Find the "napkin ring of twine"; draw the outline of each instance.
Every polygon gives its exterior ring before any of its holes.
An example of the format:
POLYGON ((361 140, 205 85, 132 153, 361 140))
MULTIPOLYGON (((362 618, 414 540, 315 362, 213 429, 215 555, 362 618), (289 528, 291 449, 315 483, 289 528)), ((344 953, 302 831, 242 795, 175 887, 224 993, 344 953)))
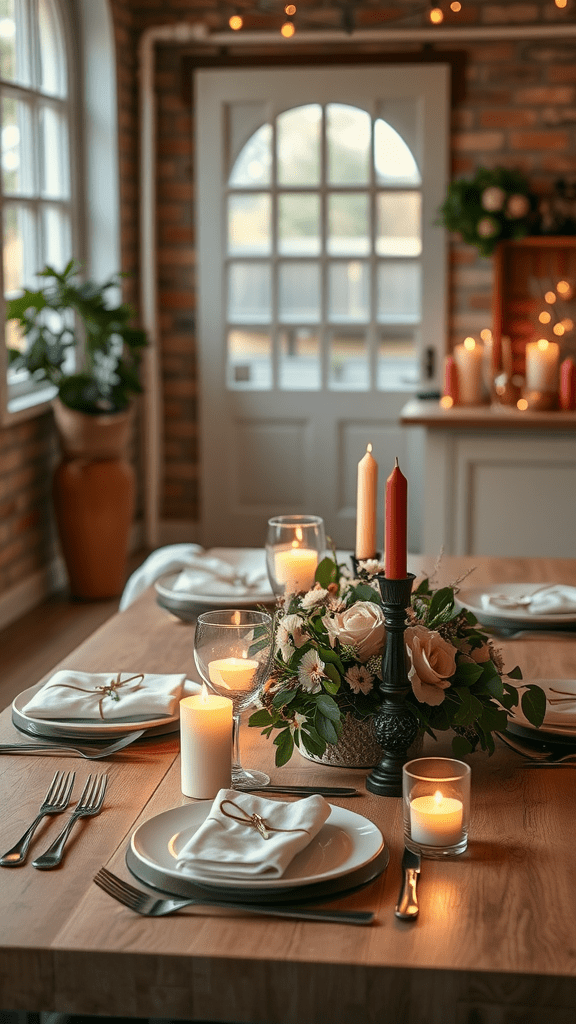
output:
POLYGON ((107 684, 103 684, 92 689, 87 689, 72 684, 60 683, 59 686, 90 694, 101 695, 98 704, 100 718, 104 721, 103 704, 104 700, 107 696, 117 702, 120 701, 120 694, 116 691, 132 682, 136 681, 136 685, 130 687, 129 692, 135 692, 140 689, 144 680, 144 674, 140 673, 129 677, 125 680, 121 680, 122 673, 120 672, 107 684))
POLYGON ((255 812, 251 815, 243 808, 232 800, 226 799, 221 802, 219 808, 223 815, 239 823, 255 829, 261 836, 265 840, 270 839, 270 832, 302 832, 309 834, 308 829, 300 828, 285 829, 271 826, 262 816, 255 812), (235 808, 241 812, 241 816, 230 813, 224 809, 225 803, 235 808))

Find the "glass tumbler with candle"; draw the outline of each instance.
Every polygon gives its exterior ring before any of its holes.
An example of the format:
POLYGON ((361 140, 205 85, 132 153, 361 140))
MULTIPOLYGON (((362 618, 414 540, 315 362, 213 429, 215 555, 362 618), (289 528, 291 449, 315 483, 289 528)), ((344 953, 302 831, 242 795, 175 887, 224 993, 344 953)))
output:
POLYGON ((278 597, 290 593, 297 593, 309 590, 313 586, 317 566, 324 555, 326 546, 324 523, 321 517, 310 515, 282 515, 271 518, 268 522, 266 545, 267 571, 272 589, 278 597))
POLYGON ((271 616, 264 612, 245 609, 210 610, 198 616, 194 641, 194 655, 196 666, 202 678, 214 692, 232 699, 233 709, 233 740, 232 785, 238 789, 266 786, 271 779, 262 771, 244 769, 241 765, 239 747, 239 730, 241 713, 253 703, 256 694, 267 678, 273 654, 271 616))
POLYGON ((471 769, 467 764, 458 760, 442 757, 427 757, 409 761, 403 767, 403 809, 405 846, 427 858, 439 858, 463 853, 467 847, 469 823, 471 769))

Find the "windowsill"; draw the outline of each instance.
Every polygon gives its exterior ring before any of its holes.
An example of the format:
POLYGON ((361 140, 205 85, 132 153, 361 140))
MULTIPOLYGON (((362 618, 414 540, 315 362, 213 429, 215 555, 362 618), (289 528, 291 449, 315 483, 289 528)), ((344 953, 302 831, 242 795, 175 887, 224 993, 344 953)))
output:
POLYGON ((14 395, 8 398, 7 408, 2 418, 2 424, 7 427, 14 423, 41 415, 50 409, 52 400, 57 395, 57 390, 52 384, 34 390, 14 395))

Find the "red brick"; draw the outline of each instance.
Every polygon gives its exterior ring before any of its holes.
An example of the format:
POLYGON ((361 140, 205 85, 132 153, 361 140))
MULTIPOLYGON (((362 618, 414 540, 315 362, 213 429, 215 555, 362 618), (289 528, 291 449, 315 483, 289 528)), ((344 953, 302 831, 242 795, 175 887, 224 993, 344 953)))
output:
POLYGON ((548 86, 536 88, 527 88, 518 90, 516 96, 516 102, 520 105, 531 105, 554 104, 566 105, 574 101, 575 89, 568 86, 563 87, 559 86, 554 87, 548 86))
POLYGON ((558 65, 551 63, 547 69, 548 80, 552 83, 576 83, 576 63, 567 65, 558 65))
POLYGON ((464 132, 455 134, 452 141, 454 148, 460 151, 474 151, 480 153, 488 151, 494 151, 503 149, 504 145, 504 136, 502 132, 476 131, 478 132, 464 132))
POLYGON ((479 119, 480 126, 483 128, 512 128, 529 127, 535 124, 537 120, 537 115, 534 111, 526 110, 489 110, 481 113, 479 119))
POLYGON ((521 132, 511 132, 510 143, 513 149, 538 150, 546 150, 550 149, 561 150, 567 150, 569 143, 569 137, 567 132, 553 131, 543 131, 521 132))

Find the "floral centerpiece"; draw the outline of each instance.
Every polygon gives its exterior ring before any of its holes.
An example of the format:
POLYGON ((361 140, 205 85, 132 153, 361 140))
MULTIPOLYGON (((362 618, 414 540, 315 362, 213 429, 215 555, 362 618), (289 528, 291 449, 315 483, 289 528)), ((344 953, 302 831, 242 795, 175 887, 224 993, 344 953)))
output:
MULTIPOLYGON (((260 707, 250 716, 249 725, 260 728, 268 738, 274 733, 277 766, 288 762, 296 745, 314 757, 322 757, 328 744, 337 744, 346 714, 361 721, 376 714, 381 704, 382 657, 386 647, 386 630, 380 597, 374 577, 382 568, 375 562, 363 562, 359 578, 354 580, 334 558, 325 558, 318 566, 314 588, 303 594, 290 595, 274 614, 274 667, 259 696, 260 707)), ((456 757, 472 752, 478 745, 491 754, 495 748, 493 733, 505 729, 510 711, 521 702, 523 714, 536 727, 544 721, 545 695, 535 683, 519 687, 506 680, 523 678, 518 666, 505 674, 501 655, 470 611, 455 607, 456 584, 433 591, 429 579, 423 579, 413 592, 405 634, 407 667, 411 688, 407 701, 421 729, 435 738, 435 731, 456 730, 452 745, 456 757)))
POLYGON ((472 179, 457 179, 449 185, 445 201, 438 210, 439 218, 437 223, 442 224, 451 231, 459 232, 465 242, 476 246, 482 256, 490 257, 499 241, 508 238, 520 238, 531 233, 534 226, 534 217, 537 206, 537 199, 531 192, 524 176, 518 171, 502 167, 488 169, 480 167, 472 179))

